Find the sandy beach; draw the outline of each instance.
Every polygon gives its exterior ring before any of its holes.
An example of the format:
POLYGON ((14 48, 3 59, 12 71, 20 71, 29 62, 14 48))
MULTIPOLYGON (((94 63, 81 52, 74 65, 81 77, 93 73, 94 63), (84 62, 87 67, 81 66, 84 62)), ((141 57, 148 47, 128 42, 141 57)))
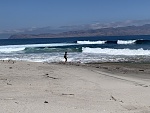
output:
POLYGON ((0 61, 0 113, 150 113, 150 64, 120 63, 108 63, 90 64, 54 63, 41 63, 18 61, 0 61))

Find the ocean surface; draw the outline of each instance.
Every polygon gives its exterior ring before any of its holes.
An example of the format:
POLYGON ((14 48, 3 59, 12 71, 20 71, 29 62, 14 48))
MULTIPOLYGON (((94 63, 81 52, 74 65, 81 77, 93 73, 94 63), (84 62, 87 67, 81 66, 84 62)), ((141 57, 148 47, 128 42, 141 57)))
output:
POLYGON ((63 56, 66 50, 68 53, 68 61, 71 62, 91 63, 104 62, 145 62, 149 63, 150 61, 150 36, 108 36, 106 37, 85 37, 63 38, 49 38, 27 39, 1 39, 0 42, 0 60, 19 60, 37 62, 60 62, 64 61, 64 60, 63 56))

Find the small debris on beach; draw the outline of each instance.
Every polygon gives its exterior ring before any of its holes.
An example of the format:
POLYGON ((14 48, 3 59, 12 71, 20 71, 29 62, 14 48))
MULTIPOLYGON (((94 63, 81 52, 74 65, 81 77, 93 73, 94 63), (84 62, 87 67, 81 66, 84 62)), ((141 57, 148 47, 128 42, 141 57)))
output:
POLYGON ((18 104, 18 102, 14 102, 17 104, 18 104))
POLYGON ((111 99, 115 101, 116 101, 118 100, 111 95, 111 99))
POLYGON ((108 69, 108 67, 101 67, 104 69, 108 69))
POLYGON ((73 94, 66 94, 62 93, 62 95, 75 95, 73 94))
POLYGON ((44 101, 44 103, 48 103, 48 101, 44 101))
POLYGON ((142 72, 145 70, 141 69, 142 70, 138 70, 142 72))
POLYGON ((10 63, 14 64, 15 62, 12 60, 8 60, 8 63, 10 63))
POLYGON ((11 85, 13 84, 7 83, 7 85, 11 85))
POLYGON ((120 67, 116 67, 116 69, 120 69, 120 67))
POLYGON ((9 67, 9 69, 12 69, 12 67, 9 67))
POLYGON ((47 76, 49 78, 54 79, 58 79, 58 78, 47 76))
POLYGON ((0 80, 6 80, 8 79, 2 78, 0 80))
POLYGON ((118 102, 124 103, 122 100, 118 102))

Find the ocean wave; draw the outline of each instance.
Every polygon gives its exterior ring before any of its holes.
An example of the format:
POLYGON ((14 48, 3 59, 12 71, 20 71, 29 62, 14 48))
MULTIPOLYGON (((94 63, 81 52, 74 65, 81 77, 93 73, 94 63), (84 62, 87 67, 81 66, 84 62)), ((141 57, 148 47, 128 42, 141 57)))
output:
POLYGON ((26 48, 24 47, 12 47, 14 48, 8 47, 4 47, 6 48, 0 48, 0 53, 11 53, 15 52, 22 51, 26 48))
POLYGON ((135 44, 136 42, 136 40, 119 40, 118 39, 117 44, 135 44))
POLYGON ((27 53, 45 53, 58 52, 66 52, 64 51, 71 52, 82 52, 82 48, 81 47, 71 48, 64 46, 66 47, 55 47, 57 48, 51 47, 39 47, 29 48, 25 48, 24 52, 27 53))
POLYGON ((141 48, 139 49, 117 49, 103 48, 105 49, 99 48, 92 48, 86 47, 84 48, 83 46, 82 51, 84 53, 97 53, 101 54, 114 55, 128 55, 126 56, 135 55, 148 55, 149 57, 150 53, 150 50, 145 50, 141 48))
POLYGON ((48 47, 57 47, 64 46, 77 45, 73 43, 55 43, 53 44, 34 44, 20 45, 12 45, 0 46, 0 53, 8 53, 19 52, 24 51, 28 49, 32 50, 31 49, 33 50, 34 48, 36 50, 40 48, 44 48, 44 49, 48 47))
POLYGON ((94 41, 78 41, 75 43, 80 44, 125 44, 123 45, 131 44, 150 44, 150 40, 139 39, 137 40, 108 40, 102 41, 104 40, 94 41))
POLYGON ((105 41, 77 41, 78 44, 105 44, 107 42, 105 41))

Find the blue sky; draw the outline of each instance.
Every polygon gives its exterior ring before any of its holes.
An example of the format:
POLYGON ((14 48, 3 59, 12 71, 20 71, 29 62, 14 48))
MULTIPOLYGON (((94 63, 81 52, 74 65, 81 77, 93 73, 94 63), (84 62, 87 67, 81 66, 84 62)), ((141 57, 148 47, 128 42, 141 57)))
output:
POLYGON ((0 0, 0 30, 11 29, 21 28, 32 27, 39 27, 52 26, 73 25, 77 25, 84 24, 93 23, 97 21, 104 23, 107 22, 122 21, 129 20, 137 20, 150 19, 150 0, 0 0))

